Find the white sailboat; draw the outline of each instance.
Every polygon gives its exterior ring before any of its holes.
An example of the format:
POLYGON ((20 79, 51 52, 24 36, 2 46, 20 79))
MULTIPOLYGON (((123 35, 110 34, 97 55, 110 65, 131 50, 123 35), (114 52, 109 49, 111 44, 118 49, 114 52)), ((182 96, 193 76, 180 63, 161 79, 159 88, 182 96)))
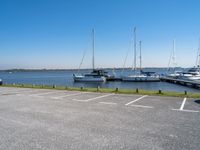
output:
POLYGON ((136 58, 137 54, 136 55, 137 50, 136 37, 136 26, 134 29, 134 67, 133 71, 134 69, 134 74, 127 76, 122 76, 122 81, 129 82, 155 82, 160 81, 159 76, 154 73, 147 72, 143 72, 142 69, 142 61, 141 50, 141 46, 142 42, 140 40, 139 44, 140 42, 140 70, 138 74, 137 71, 137 62, 136 58))
POLYGON ((94 57, 95 45, 95 32, 93 28, 92 33, 93 38, 92 43, 93 54, 92 61, 93 71, 91 73, 79 75, 80 74, 73 74, 73 78, 75 82, 104 82, 106 81, 106 77, 105 76, 106 72, 103 70, 95 69, 95 61, 94 57))
POLYGON ((172 73, 168 73, 167 72, 166 77, 173 78, 178 78, 182 72, 178 71, 175 70, 177 66, 176 58, 175 53, 175 48, 176 50, 175 45, 175 40, 173 40, 173 48, 169 61, 168 66, 168 70, 169 72, 172 71, 172 73))
POLYGON ((186 72, 184 72, 181 74, 180 75, 178 78, 182 79, 191 80, 200 80, 200 38, 199 40, 199 45, 197 53, 196 64, 196 66, 192 68, 191 68, 186 72))

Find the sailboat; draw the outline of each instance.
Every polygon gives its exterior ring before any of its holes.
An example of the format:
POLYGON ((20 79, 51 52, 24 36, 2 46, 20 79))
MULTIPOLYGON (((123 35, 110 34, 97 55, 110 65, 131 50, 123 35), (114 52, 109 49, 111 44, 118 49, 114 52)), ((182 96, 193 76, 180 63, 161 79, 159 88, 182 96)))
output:
POLYGON ((176 50, 175 45, 175 40, 173 40, 173 49, 169 60, 168 67, 168 72, 171 72, 169 71, 172 70, 172 72, 170 73, 166 73, 168 74, 166 76, 170 78, 178 78, 182 72, 178 71, 175 70, 177 66, 176 58, 175 53, 175 48, 176 50))
POLYGON ((199 40, 199 45, 197 53, 196 64, 196 66, 192 68, 191 68, 186 72, 184 72, 181 74, 180 75, 178 78, 182 79, 191 80, 200 80, 200 38, 199 40))
POLYGON ((105 70, 95 69, 95 61, 94 57, 95 45, 95 32, 93 28, 92 33, 93 38, 92 43, 93 54, 92 61, 92 65, 93 69, 91 73, 79 75, 77 74, 73 74, 73 78, 75 82, 104 82, 106 81, 106 77, 105 77, 107 72, 103 71, 105 70))
POLYGON ((122 76, 122 81, 129 82, 155 82, 160 81, 159 76, 157 75, 153 72, 143 72, 142 69, 142 62, 141 47, 142 41, 138 42, 140 43, 140 70, 138 74, 137 71, 137 66, 136 61, 137 63, 136 57, 136 53, 137 49, 136 51, 137 46, 136 41, 136 26, 134 29, 134 67, 133 71, 134 69, 134 74, 127 76, 122 76))

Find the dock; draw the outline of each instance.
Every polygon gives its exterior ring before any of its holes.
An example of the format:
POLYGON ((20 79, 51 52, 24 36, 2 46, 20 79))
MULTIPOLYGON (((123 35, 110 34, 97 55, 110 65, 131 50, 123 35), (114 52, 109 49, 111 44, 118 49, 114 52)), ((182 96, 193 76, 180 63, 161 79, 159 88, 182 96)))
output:
POLYGON ((187 80, 179 79, 172 78, 166 77, 161 77, 160 80, 163 81, 172 83, 182 85, 191 87, 195 88, 200 89, 200 81, 187 80))

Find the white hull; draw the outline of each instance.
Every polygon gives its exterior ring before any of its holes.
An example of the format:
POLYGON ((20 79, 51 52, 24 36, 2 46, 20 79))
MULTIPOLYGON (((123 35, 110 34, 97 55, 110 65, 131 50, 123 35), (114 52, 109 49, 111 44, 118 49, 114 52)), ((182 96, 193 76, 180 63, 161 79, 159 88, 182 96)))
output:
POLYGON ((200 80, 200 75, 181 75, 177 78, 181 79, 192 80, 200 80))
POLYGON ((156 82, 160 81, 159 77, 155 76, 141 76, 137 75, 139 76, 130 76, 122 77, 122 81, 131 82, 156 82))
POLYGON ((101 77, 87 76, 74 76, 74 81, 77 82, 105 82, 106 80, 106 78, 102 76, 101 77))

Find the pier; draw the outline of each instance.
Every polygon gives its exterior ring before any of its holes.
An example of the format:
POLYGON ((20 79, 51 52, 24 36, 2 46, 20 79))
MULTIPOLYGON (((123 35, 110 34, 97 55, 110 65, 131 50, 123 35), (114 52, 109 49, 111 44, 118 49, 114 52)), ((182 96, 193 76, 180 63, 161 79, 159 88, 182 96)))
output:
POLYGON ((166 77, 161 77, 160 80, 163 81, 172 83, 177 84, 178 84, 191 87, 195 88, 200 89, 200 82, 196 81, 188 80, 178 79, 166 77))

